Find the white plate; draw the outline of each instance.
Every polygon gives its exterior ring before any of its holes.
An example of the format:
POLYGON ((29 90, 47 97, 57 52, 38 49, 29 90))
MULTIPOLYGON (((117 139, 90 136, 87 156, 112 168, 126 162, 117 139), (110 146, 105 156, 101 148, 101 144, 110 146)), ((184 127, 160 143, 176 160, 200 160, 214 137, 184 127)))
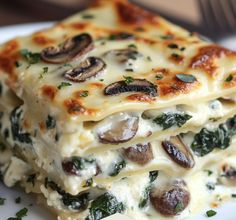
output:
MULTIPOLYGON (((25 220, 55 220, 56 218, 51 215, 47 210, 41 207, 37 206, 32 195, 27 195, 21 191, 23 190, 17 188, 13 189, 9 189, 4 186, 0 183, 0 197, 6 198, 5 206, 0 206, 0 220, 5 220, 10 217, 14 217, 16 212, 25 207, 29 210, 27 217, 23 218, 25 220), (22 202, 19 204, 15 204, 15 198, 20 197, 22 198, 22 202), (31 203, 34 206, 30 206, 31 203)), ((45 23, 37 23, 31 24, 17 25, 0 28, 0 43, 8 40, 16 36, 22 35, 26 35, 38 30, 52 26, 52 22, 47 22, 45 23)), ((230 203, 223 206, 217 210, 217 215, 209 219, 212 220, 236 220, 236 202, 234 203, 230 203)), ((204 213, 190 220, 204 220, 208 219, 204 213)), ((114 217, 110 217, 105 220, 124 220, 127 218, 119 216, 114 217)))

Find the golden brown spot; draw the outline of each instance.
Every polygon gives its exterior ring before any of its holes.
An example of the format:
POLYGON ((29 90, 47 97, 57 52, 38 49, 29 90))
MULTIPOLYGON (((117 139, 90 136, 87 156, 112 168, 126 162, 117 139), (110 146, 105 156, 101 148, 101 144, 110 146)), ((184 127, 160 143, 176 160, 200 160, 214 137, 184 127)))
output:
POLYGON ((71 27, 77 30, 83 30, 84 29, 89 25, 86 23, 77 22, 75 23, 70 24, 71 27))
POLYGON ((46 127, 44 122, 40 122, 39 125, 40 130, 43 132, 46 130, 46 127))
POLYGON ((45 85, 41 88, 42 90, 42 94, 47 97, 51 100, 53 100, 55 98, 56 94, 58 91, 58 90, 55 86, 45 85))
POLYGON ((66 108, 68 113, 74 115, 81 115, 79 114, 86 115, 91 115, 95 113, 97 111, 94 109, 86 109, 86 108, 82 106, 81 102, 77 99, 69 99, 64 101, 64 104, 66 108))
POLYGON ((80 91, 76 91, 74 94, 74 97, 77 98, 83 98, 89 95, 89 92, 86 90, 78 90, 80 91))
POLYGON ((12 40, 5 44, 5 45, 0 53, 0 69, 1 69, 7 74, 8 74, 12 81, 15 81, 17 78, 17 76, 14 71, 15 67, 15 63, 19 57, 18 51, 19 47, 19 44, 17 40, 12 40))
POLYGON ((224 85, 223 83, 224 88, 230 88, 236 86, 236 72, 234 72, 232 73, 227 76, 226 77, 224 80, 224 85), (232 76, 232 80, 231 78, 232 76))
POLYGON ((33 42, 34 42, 39 45, 45 46, 49 44, 53 44, 55 41, 52 39, 46 36, 39 34, 41 35, 37 34, 34 36, 33 37, 33 42))
POLYGON ((180 94, 186 94, 190 92, 191 90, 196 89, 200 86, 200 82, 196 81, 192 83, 186 83, 179 80, 174 76, 170 77, 172 78, 168 77, 168 78, 166 77, 161 80, 158 80, 157 83, 158 87, 159 95, 163 97, 164 96, 172 96, 180 94))
POLYGON ((155 99, 145 94, 133 94, 126 97, 127 100, 142 102, 147 102, 149 103, 155 100, 155 99))
POLYGON ((171 54, 170 58, 169 56, 170 61, 175 62, 173 63, 179 64, 183 63, 184 59, 185 58, 181 55, 174 53, 172 54, 171 54))
POLYGON ((23 122, 23 126, 25 129, 29 129, 30 128, 30 124, 28 120, 25 119, 23 122))
POLYGON ((99 88, 103 88, 104 86, 104 84, 103 83, 95 82, 94 83, 90 83, 89 86, 99 88))
POLYGON ((116 8, 118 13, 119 19, 123 24, 134 25, 138 25, 146 23, 154 23, 156 19, 155 20, 156 16, 155 15, 145 10, 144 10, 137 6, 128 3, 128 1, 116 0, 115 3, 116 8))
POLYGON ((221 47, 217 45, 209 45, 211 46, 207 46, 200 48, 196 56, 192 58, 192 60, 190 64, 190 68, 197 69, 199 69, 205 71, 212 77, 216 76, 215 75, 215 72, 217 68, 217 63, 216 65, 215 61, 217 58, 221 58, 223 56, 228 56, 234 54, 236 55, 235 53, 225 48, 221 47))

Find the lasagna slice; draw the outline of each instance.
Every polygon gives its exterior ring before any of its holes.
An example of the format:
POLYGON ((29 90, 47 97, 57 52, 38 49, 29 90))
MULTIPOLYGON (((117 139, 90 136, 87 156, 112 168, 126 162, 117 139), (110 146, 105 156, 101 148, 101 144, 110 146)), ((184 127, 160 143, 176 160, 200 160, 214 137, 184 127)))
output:
POLYGON ((217 45, 204 41, 197 35, 169 23, 161 17, 143 10, 125 0, 98 0, 91 7, 55 25, 51 28, 37 32, 29 36, 16 38, 0 46, 0 122, 1 152, 0 157, 1 175, 5 184, 10 187, 19 182, 27 192, 39 193, 41 201, 52 209, 61 220, 97 220, 116 213, 123 213, 135 219, 151 219, 178 216, 182 218, 193 215, 201 208, 197 204, 199 200, 204 204, 213 204, 217 195, 222 196, 221 201, 229 200, 231 194, 235 188, 236 170, 234 146, 236 131, 236 76, 235 69, 236 53, 217 45), (200 198, 198 191, 202 193, 200 198))

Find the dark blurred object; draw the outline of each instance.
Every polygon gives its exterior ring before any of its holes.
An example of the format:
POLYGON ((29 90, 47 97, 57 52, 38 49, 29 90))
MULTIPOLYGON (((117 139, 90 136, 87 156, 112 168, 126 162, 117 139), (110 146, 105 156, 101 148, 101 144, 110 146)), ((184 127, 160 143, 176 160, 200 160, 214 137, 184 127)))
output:
POLYGON ((21 23, 35 22, 53 20, 60 20, 76 12, 85 8, 90 4, 90 0, 35 0, 37 1, 29 0, 0 0, 0 25, 5 25, 21 23))

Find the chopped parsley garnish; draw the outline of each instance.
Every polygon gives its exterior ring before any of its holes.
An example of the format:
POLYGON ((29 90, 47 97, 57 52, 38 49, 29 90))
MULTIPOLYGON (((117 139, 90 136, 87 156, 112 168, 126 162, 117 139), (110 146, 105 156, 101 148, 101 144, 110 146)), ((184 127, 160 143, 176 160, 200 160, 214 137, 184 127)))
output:
POLYGON ((134 81, 134 78, 130 76, 123 76, 125 80, 124 81, 126 85, 128 85, 134 81))
POLYGON ((204 172, 206 172, 208 176, 211 176, 213 173, 213 171, 209 170, 204 170, 204 172))
POLYGON ((128 69, 125 69, 125 71, 130 72, 134 72, 134 70, 130 68, 126 68, 128 69))
POLYGON ((154 182, 158 176, 158 171, 150 171, 149 174, 150 183, 154 182))
POLYGON ((82 17, 84 19, 93 19, 94 17, 94 15, 90 14, 83 14, 82 17))
POLYGON ((26 215, 27 217, 28 209, 26 208, 24 208, 22 209, 16 213, 16 217, 21 218, 25 217, 26 215))
POLYGON ((211 191, 215 190, 215 183, 211 182, 208 182, 206 185, 206 187, 209 188, 207 189, 211 191))
POLYGON ((229 82, 233 80, 233 76, 230 74, 225 80, 225 82, 229 82))
POLYGON ((208 210, 206 213, 207 218, 208 217, 212 217, 216 215, 218 213, 216 211, 212 210, 208 210))
POLYGON ((56 127, 56 122, 55 118, 50 115, 48 115, 46 121, 46 128, 48 129, 52 129, 56 127))
POLYGON ((104 79, 100 79, 99 81, 104 81, 104 79))
POLYGON ((61 84, 57 87, 59 90, 65 87, 71 86, 72 84, 68 82, 61 82, 61 84))
POLYGON ((189 115, 184 113, 162 113, 164 114, 157 116, 154 120, 153 118, 153 122, 157 124, 163 128, 163 130, 165 130, 173 126, 177 126, 180 127, 185 124, 188 120, 192 118, 193 117, 189 115))
POLYGON ((183 82, 188 83, 192 83, 196 81, 197 81, 196 77, 190 74, 176 74, 176 78, 183 82))
POLYGON ((154 77, 158 80, 161 80, 164 76, 162 74, 158 74, 154 77))
POLYGON ((44 77, 42 76, 48 72, 48 67, 43 67, 43 72, 41 73, 39 78, 41 79, 42 78, 44 77))
POLYGON ((174 209, 175 209, 176 212, 179 212, 183 210, 184 208, 184 204, 183 203, 179 201, 176 205, 174 209))
POLYGON ((20 49, 20 54, 27 60, 29 64, 35 64, 39 62, 41 58, 40 57, 40 53, 35 53, 31 52, 27 49, 22 49, 21 51, 20 49))
POLYGON ((0 206, 4 205, 5 204, 5 200, 7 199, 0 197, 0 206))
POLYGON ((178 45, 176 44, 170 44, 167 46, 171 49, 178 49, 178 45))
POLYGON ((87 92, 89 91, 84 91, 80 93, 79 96, 82 97, 87 97, 89 93, 87 92))
POLYGON ((17 204, 21 203, 21 197, 17 197, 15 200, 16 205, 17 204))
POLYGON ((232 199, 233 198, 236 198, 236 194, 231 194, 232 199))
POLYGON ((21 66, 23 64, 18 61, 15 61, 15 65, 17 68, 21 66))

